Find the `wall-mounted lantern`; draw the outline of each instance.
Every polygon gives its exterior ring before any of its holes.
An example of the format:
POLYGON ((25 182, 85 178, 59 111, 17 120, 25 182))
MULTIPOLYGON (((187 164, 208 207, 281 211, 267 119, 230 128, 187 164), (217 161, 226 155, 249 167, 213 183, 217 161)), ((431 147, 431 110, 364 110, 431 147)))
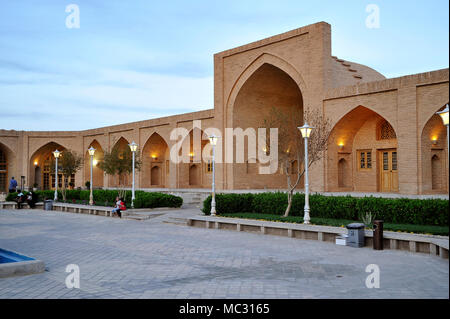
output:
POLYGON ((437 145, 437 140, 438 140, 437 136, 432 136, 431 141, 432 139, 432 143, 434 146, 437 145))

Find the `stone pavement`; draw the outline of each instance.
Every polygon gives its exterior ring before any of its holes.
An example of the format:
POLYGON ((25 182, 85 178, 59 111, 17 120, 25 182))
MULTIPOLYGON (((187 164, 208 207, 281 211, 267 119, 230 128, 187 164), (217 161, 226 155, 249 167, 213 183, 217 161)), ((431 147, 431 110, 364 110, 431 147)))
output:
POLYGON ((413 254, 403 251, 375 251, 369 248, 353 248, 322 242, 223 230, 197 228, 165 223, 174 217, 186 217, 200 214, 199 209, 189 208, 152 213, 150 219, 144 221, 126 220, 91 215, 39 210, 0 210, 0 248, 16 251, 44 261, 48 270, 41 274, 0 279, 0 298, 449 298, 449 265, 447 260, 423 254, 413 254), (65 284, 67 264, 77 264, 80 269, 80 289, 68 289, 65 284), (366 289, 365 282, 368 275, 365 271, 368 264, 377 264, 380 269, 380 288, 366 289))

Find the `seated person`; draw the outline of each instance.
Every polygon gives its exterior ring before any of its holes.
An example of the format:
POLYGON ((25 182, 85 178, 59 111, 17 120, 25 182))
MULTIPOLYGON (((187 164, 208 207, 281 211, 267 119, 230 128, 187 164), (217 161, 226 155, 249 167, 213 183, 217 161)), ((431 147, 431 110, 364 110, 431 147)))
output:
POLYGON ((21 209, 21 205, 26 201, 26 197, 25 196, 21 190, 18 190, 18 194, 16 198, 17 206, 18 209, 21 209))
POLYGON ((37 201, 37 194, 33 193, 35 192, 30 192, 29 194, 28 192, 27 198, 27 202, 30 208, 35 208, 35 205, 37 201))
POLYGON ((126 209, 125 203, 123 198, 116 197, 116 203, 115 207, 112 211, 113 215, 115 212, 121 219, 121 211, 127 210, 126 209))

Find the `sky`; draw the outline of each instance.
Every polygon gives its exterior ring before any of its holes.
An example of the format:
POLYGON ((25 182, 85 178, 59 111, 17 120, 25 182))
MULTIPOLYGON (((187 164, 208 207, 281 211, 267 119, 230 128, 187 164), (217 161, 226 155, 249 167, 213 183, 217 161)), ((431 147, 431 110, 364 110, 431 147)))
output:
POLYGON ((56 131, 67 130, 82 130, 213 108, 213 54, 316 22, 325 21, 332 25, 332 54, 340 58, 369 66, 389 78, 447 68, 449 59, 449 0, 407 1, 378 0, 306 1, 228 0, 224 1, 170 0, 161 1, 147 0, 0 0, 0 129, 56 131), (379 25, 375 28, 367 28, 366 20, 375 12, 365 10, 370 3, 379 7, 379 25), (76 4, 79 10, 79 28, 67 28, 66 19, 73 23, 73 11, 66 12, 66 6, 76 4))

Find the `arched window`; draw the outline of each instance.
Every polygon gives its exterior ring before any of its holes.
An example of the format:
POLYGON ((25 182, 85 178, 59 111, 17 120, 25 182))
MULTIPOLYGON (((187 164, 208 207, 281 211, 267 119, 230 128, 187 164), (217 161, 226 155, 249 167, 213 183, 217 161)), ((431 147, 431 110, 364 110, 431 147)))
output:
POLYGON ((396 134, 393 128, 388 121, 384 120, 379 126, 377 137, 377 139, 381 140, 392 139, 396 139, 396 134))

